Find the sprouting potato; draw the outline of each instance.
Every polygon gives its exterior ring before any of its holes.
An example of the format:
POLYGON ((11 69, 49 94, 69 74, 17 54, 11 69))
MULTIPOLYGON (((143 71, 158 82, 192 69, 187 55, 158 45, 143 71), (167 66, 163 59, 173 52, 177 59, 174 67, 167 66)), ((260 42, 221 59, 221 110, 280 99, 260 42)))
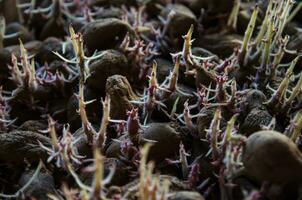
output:
POLYGON ((301 20, 302 1, 284 0, 32 0, 0 0, 0 199, 71 200, 198 200, 301 199, 302 167, 302 123, 301 20))

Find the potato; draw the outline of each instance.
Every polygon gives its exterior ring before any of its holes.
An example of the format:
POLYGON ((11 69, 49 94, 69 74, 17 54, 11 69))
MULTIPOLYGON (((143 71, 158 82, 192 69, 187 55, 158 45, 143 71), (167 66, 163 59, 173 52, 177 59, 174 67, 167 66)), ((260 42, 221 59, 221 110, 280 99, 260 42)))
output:
POLYGON ((11 23, 6 26, 5 35, 13 34, 18 33, 19 35, 15 37, 3 39, 5 40, 3 42, 4 46, 18 45, 19 43, 19 39, 21 39, 21 41, 25 43, 30 41, 33 40, 33 37, 29 31, 26 27, 17 22, 12 22, 14 23, 11 23))
POLYGON ((274 131, 260 131, 251 135, 247 140, 246 145, 244 148, 243 157, 243 161, 244 167, 248 175, 260 181, 267 181, 275 183, 280 183, 297 182, 302 181, 302 174, 301 170, 302 166, 302 157, 301 153, 295 144, 289 138, 282 134, 278 132, 274 131))
POLYGON ((264 106, 260 106, 262 107, 255 108, 250 111, 241 125, 240 123, 240 132, 246 136, 248 136, 258 131, 262 130, 263 127, 269 125, 272 119, 272 117, 269 113, 264 106))
POLYGON ((178 191, 180 192, 176 192, 171 195, 168 199, 171 200, 204 200, 204 197, 199 194, 198 192, 184 191, 178 191))
POLYGON ((169 5, 165 7, 166 8, 162 10, 161 15, 162 17, 167 18, 170 12, 174 10, 175 13, 168 26, 168 35, 179 40, 182 44, 182 40, 181 36, 186 34, 191 24, 196 25, 197 21, 197 19, 195 15, 191 10, 184 6, 180 4, 169 4, 169 5))
MULTIPOLYGON (((30 197, 32 199, 48 199, 47 196, 49 194, 55 194, 55 182, 53 176, 45 170, 42 170, 34 180, 27 188, 24 192, 24 196, 26 197, 30 197)), ((27 184, 30 179, 31 179, 35 172, 35 170, 31 170, 29 171, 25 171, 22 175, 19 181, 19 185, 23 187, 23 186, 27 184)))
POLYGON ((126 23, 121 20, 114 18, 108 18, 104 19, 101 19, 91 22, 87 24, 82 28, 83 38, 85 42, 85 45, 87 49, 91 54, 95 52, 97 50, 102 50, 114 48, 118 46, 123 40, 126 35, 127 32, 133 33, 133 32, 130 26, 126 23))
POLYGON ((206 8, 208 13, 213 14, 219 14, 227 12, 230 12, 234 4, 234 2, 233 0, 229 1, 231 0, 193 0, 188 2, 190 2, 190 7, 193 11, 198 12, 203 8, 206 8))
POLYGON ((30 162, 36 162, 40 159, 45 161, 48 157, 47 152, 43 149, 39 145, 38 141, 47 147, 51 147, 51 142, 49 138, 38 133, 29 131, 22 131, 16 130, 11 132, 2 134, 0 136, 0 160, 5 162, 9 162, 22 163, 25 159, 30 162))
POLYGON ((130 101, 137 100, 138 98, 131 88, 131 86, 126 77, 119 75, 115 75, 108 77, 108 78, 106 82, 106 94, 111 96, 111 104, 110 117, 113 119, 127 119, 127 111, 131 110, 132 106, 133 107, 130 101))
POLYGON ((104 54, 101 59, 95 61, 90 64, 89 67, 91 75, 87 80, 88 87, 97 91, 104 95, 106 87, 106 82, 107 78, 113 75, 119 74, 120 75, 126 76, 127 75, 129 70, 128 61, 124 54, 114 50, 107 50, 101 53, 103 53, 104 54))
MULTIPOLYGON (((149 158, 151 160, 153 160, 157 162, 160 162, 174 155, 178 151, 180 140, 180 136, 178 132, 171 125, 164 123, 150 123, 147 128, 143 128, 141 135, 140 135, 142 139, 139 143, 142 145, 146 143, 144 140, 145 139, 153 141, 156 141, 152 146, 150 149, 149 158)), ((109 157, 118 157, 120 153, 120 143, 113 141, 109 146, 106 151, 106 156, 109 157)), ((126 134, 121 136, 119 139, 121 141, 128 139, 130 137, 126 134)))
MULTIPOLYGON (((128 166, 123 163, 123 162, 116 158, 104 158, 104 164, 103 162, 104 172, 104 176, 107 177, 112 167, 115 166, 115 170, 112 178, 110 182, 107 186, 112 186, 112 185, 116 186, 120 186, 124 185, 128 183, 131 175, 129 172, 128 166)), ((92 185, 94 176, 94 174, 93 172, 89 172, 83 171, 80 175, 82 181, 87 185, 92 185)))

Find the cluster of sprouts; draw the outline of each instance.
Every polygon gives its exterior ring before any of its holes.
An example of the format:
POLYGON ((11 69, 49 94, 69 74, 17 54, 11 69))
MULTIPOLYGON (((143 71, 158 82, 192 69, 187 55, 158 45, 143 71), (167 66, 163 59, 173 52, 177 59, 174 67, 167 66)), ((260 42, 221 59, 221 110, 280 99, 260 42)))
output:
POLYGON ((128 32, 120 46, 120 50, 125 53, 126 57, 127 56, 128 60, 130 60, 133 66, 133 70, 138 71, 138 76, 139 80, 144 80, 149 70, 148 64, 150 59, 155 56, 159 54, 154 48, 154 44, 150 41, 147 45, 143 40, 139 38, 135 38, 133 42, 132 41, 129 32, 128 32))
POLYGON ((181 165, 182 173, 183 177, 188 178, 189 174, 189 166, 190 168, 187 157, 191 155, 187 153, 183 144, 181 143, 180 142, 179 149, 179 159, 174 161, 175 160, 171 160, 167 159, 168 163, 171 164, 179 164, 181 165))
POLYGON ((83 199, 101 199, 105 198, 107 191, 104 186, 110 182, 114 174, 115 170, 115 166, 112 166, 111 170, 107 177, 103 179, 104 170, 103 161, 104 159, 100 152, 100 149, 94 146, 93 150, 94 154, 93 161, 93 165, 84 170, 94 173, 93 182, 91 186, 88 186, 83 183, 77 174, 75 169, 83 163, 84 157, 79 155, 75 146, 75 144, 77 141, 69 131, 69 127, 67 126, 63 128, 61 140, 57 136, 56 129, 54 120, 49 116, 49 127, 47 131, 50 135, 52 144, 51 148, 44 146, 41 142, 40 145, 41 147, 46 150, 49 154, 48 162, 55 161, 56 167, 63 168, 69 173, 70 173, 75 180, 77 184, 81 190, 77 192, 79 192, 81 197, 83 194, 83 199))
POLYGON ((48 68, 46 63, 44 67, 39 68, 37 72, 37 64, 35 61, 34 56, 30 55, 24 46, 20 39, 20 57, 16 57, 14 53, 11 54, 11 65, 9 66, 10 72, 10 80, 15 84, 16 88, 12 93, 10 100, 15 98, 19 92, 25 91, 27 95, 26 99, 22 99, 28 103, 25 105, 33 109, 39 108, 41 110, 45 109, 37 105, 38 102, 36 96, 39 92, 48 87, 53 87, 57 91, 64 95, 65 95, 64 87, 66 83, 69 83, 75 76, 72 69, 68 70, 69 76, 68 74, 66 78, 63 73, 58 70, 55 72, 51 72, 48 68))
MULTIPOLYGON (((73 190, 73 194, 68 193, 64 193, 67 191, 65 190, 63 194, 65 198, 71 197, 75 197, 76 196, 83 200, 88 200, 95 199, 97 200, 106 199, 106 198, 108 191, 105 186, 110 182, 114 174, 115 170, 115 166, 112 166, 110 171, 108 175, 104 178, 104 165, 103 167, 104 158, 101 154, 99 149, 95 148, 93 152, 93 164, 85 169, 86 172, 91 172, 93 175, 93 180, 91 186, 84 184, 76 173, 73 167, 70 162, 67 161, 67 170, 72 176, 75 180, 79 188, 78 190, 73 190)), ((58 197, 54 195, 49 195, 53 199, 58 199, 58 197)), ((70 198, 73 199, 75 198, 70 198)))
POLYGON ((256 6, 252 15, 244 36, 243 42, 237 57, 240 72, 244 73, 244 71, 254 72, 256 69, 256 72, 253 78, 255 86, 262 88, 266 86, 271 81, 275 79, 278 69, 281 65, 281 61, 285 53, 293 54, 297 54, 297 52, 288 50, 286 47, 290 36, 283 36, 286 25, 289 21, 294 3, 292 0, 276 1, 270 0, 262 24, 254 40, 252 40, 252 35, 254 34, 254 30, 256 26, 257 17, 259 12, 259 7, 256 6), (249 67, 257 65, 254 69, 249 67), (258 63, 257 60, 261 60, 258 63))
POLYGON ((220 131, 220 110, 218 109, 215 114, 210 127, 209 131, 207 132, 211 134, 210 140, 211 146, 210 151, 212 155, 213 162, 215 166, 219 167, 219 175, 218 179, 220 184, 221 194, 222 199, 227 198, 225 192, 228 185, 232 185, 232 180, 242 169, 243 165, 241 156, 242 156, 244 145, 245 147, 246 137, 236 133, 235 124, 236 119, 238 115, 234 115, 227 123, 227 125, 224 131, 220 131))
POLYGON ((93 102, 94 100, 86 102, 84 98, 84 89, 86 80, 90 75, 88 66, 91 61, 101 58, 103 54, 94 55, 91 57, 86 57, 84 54, 83 41, 81 33, 75 33, 74 29, 70 25, 69 29, 72 43, 74 51, 75 57, 71 59, 64 58, 63 56, 56 52, 53 52, 64 61, 71 64, 75 64, 79 74, 79 92, 78 96, 79 104, 79 109, 78 111, 80 115, 83 129, 85 133, 90 144, 94 144, 102 149, 104 147, 106 138, 106 131, 109 124, 110 118, 110 97, 106 96, 102 102, 103 106, 103 116, 101 125, 99 131, 96 131, 89 121, 87 115, 85 108, 87 104, 93 102))
POLYGON ((124 12, 123 21, 124 21, 132 27, 137 37, 141 36, 143 32, 150 32, 151 29, 147 26, 146 25, 146 19, 143 13, 145 9, 145 6, 141 5, 137 9, 133 7, 130 8, 130 12, 129 10, 126 9, 128 8, 123 7, 124 12))
MULTIPOLYGON (((155 166, 153 162, 148 162, 148 153, 151 147, 150 142, 142 137, 144 129, 152 119, 152 115, 156 108, 166 114, 168 108, 167 104, 172 98, 175 102, 171 111, 170 120, 175 115, 178 121, 184 125, 192 133, 196 133, 198 128, 194 119, 206 116, 203 109, 213 109, 213 117, 210 122, 204 138, 196 137, 210 146, 206 155, 202 155, 202 159, 209 160, 215 171, 219 184, 222 199, 226 199, 224 192, 228 184, 232 184, 232 179, 242 167, 243 163, 241 158, 247 137, 240 135, 235 122, 242 111, 236 107, 238 105, 237 90, 251 86, 273 93, 264 104, 270 114, 274 114, 277 118, 284 115, 289 116, 292 112, 291 121, 283 133, 296 143, 301 140, 302 118, 301 104, 302 86, 302 73, 295 75, 294 71, 300 57, 298 52, 288 50, 287 46, 290 40, 289 36, 285 35, 286 26, 294 17, 302 5, 298 5, 294 10, 294 0, 284 0, 278 1, 270 0, 261 25, 256 33, 258 17, 260 9, 257 5, 252 14, 241 45, 232 55, 224 60, 215 59, 215 56, 204 57, 192 54, 194 25, 191 25, 186 35, 182 36, 184 40, 182 50, 172 53, 173 68, 162 83, 158 82, 157 71, 158 65, 154 59, 162 49, 160 45, 167 46, 167 38, 168 26, 175 15, 174 11, 169 12, 167 19, 160 18, 164 25, 156 30, 147 24, 147 19, 144 15, 144 7, 132 8, 123 8, 125 14, 123 20, 133 28, 125 37, 119 48, 126 56, 133 66, 130 70, 136 72, 134 79, 147 83, 139 100, 130 101, 134 106, 127 111, 127 119, 115 120, 110 118, 111 100, 109 94, 102 99, 102 118, 98 131, 89 120, 85 107, 96 100, 85 101, 86 80, 90 77, 89 64, 95 60, 101 59, 104 54, 96 52, 91 57, 85 56, 83 37, 81 33, 76 33, 73 28, 69 26, 70 42, 73 48, 73 58, 67 58, 57 52, 52 52, 68 65, 67 70, 70 74, 67 78, 59 71, 53 73, 48 70, 47 63, 37 71, 34 57, 29 55, 20 39, 20 59, 12 54, 10 70, 11 74, 10 78, 17 87, 29 92, 31 105, 35 104, 34 93, 44 86, 54 84, 63 90, 64 84, 74 78, 79 78, 78 93, 74 95, 78 98, 78 112, 82 125, 82 129, 93 152, 93 164, 84 170, 93 173, 92 184, 88 186, 81 180, 77 170, 82 168, 87 161, 84 156, 79 155, 76 145, 82 137, 76 139, 70 131, 69 125, 64 125, 60 137, 55 122, 49 115, 48 120, 48 129, 44 132, 49 134, 51 141, 51 146, 46 146, 39 142, 40 146, 49 154, 48 162, 70 174, 78 186, 78 190, 69 190, 67 186, 63 186, 63 194, 66 199, 100 200, 106 198, 109 192, 105 186, 110 183, 115 171, 114 165, 108 176, 104 177, 104 162, 105 158, 102 154, 106 149, 109 139, 120 144, 119 160, 129 165, 133 165, 138 169, 139 181, 137 185, 139 200, 166 200, 169 196, 169 181, 153 174, 155 166), (178 82, 182 74, 185 78, 191 74, 195 77, 197 90, 194 95, 183 92, 178 82), (117 124, 118 139, 106 138, 110 123, 117 124), (286 54, 297 56, 291 63, 282 63, 286 54), (183 110, 181 114, 176 113, 178 101, 181 97, 183 101, 183 110), (284 71, 284 78, 279 82, 280 77, 284 71), (228 122, 223 126, 224 118, 228 122), (147 141, 144 147, 139 146, 147 141), (128 137, 120 137, 123 133, 128 137), (272 86, 277 84, 276 89, 272 86), (178 96, 175 101, 173 97, 178 96)), ((74 1, 67 3, 63 0, 53 0, 51 5, 46 8, 36 8, 36 1, 32 0, 30 3, 20 4, 19 8, 24 9, 30 18, 37 14, 46 14, 46 17, 61 17, 62 13, 68 20, 84 23, 93 21, 95 13, 88 7, 89 1, 74 1), (70 9, 75 10, 75 17, 70 14, 70 9)), ((200 157, 192 161, 184 143, 179 144, 179 158, 175 160, 166 159, 169 164, 176 164, 180 166, 183 178, 192 190, 197 190, 209 184, 209 179, 200 180, 200 173, 203 169, 199 161, 200 157)), ((10 110, 7 101, 0 87, 0 131, 8 131, 10 126, 14 121, 10 119, 9 114, 10 110)), ((242 0, 235 0, 227 25, 231 30, 236 28, 242 0)), ((5 35, 5 19, 0 16, 0 49, 5 38, 16 37, 16 34, 5 35)), ((268 126, 261 128, 274 129, 275 117, 268 126)), ((50 198, 56 200, 61 198, 51 194, 50 198)), ((249 197, 260 192, 245 195, 249 197)), ((41 168, 40 164, 37 170, 41 168)))
POLYGON ((11 78, 15 83, 18 87, 22 87, 27 88, 31 91, 33 91, 37 90, 39 84, 38 81, 39 81, 37 78, 34 59, 30 59, 30 58, 27 51, 24 47, 23 43, 20 40, 20 58, 21 62, 19 65, 18 61, 18 60, 14 54, 12 54, 12 61, 11 74, 11 78), (21 70, 19 66, 20 64, 21 66, 21 70))
POLYGON ((293 74, 294 67, 295 67, 299 59, 299 57, 297 57, 291 64, 289 68, 287 70, 284 78, 277 89, 278 90, 270 89, 274 92, 271 98, 268 103, 269 108, 270 107, 281 108, 281 109, 288 108, 288 106, 292 106, 291 105, 295 99, 301 92, 301 80, 299 80, 293 90, 289 95, 287 91, 290 89, 288 88, 292 78, 293 74))
POLYGON ((56 124, 54 120, 50 117, 48 117, 48 122, 49 126, 48 128, 45 132, 49 133, 51 139, 52 147, 50 148, 40 143, 40 146, 47 151, 49 155, 48 162, 55 160, 56 166, 60 168, 68 168, 67 163, 71 162, 76 165, 80 165, 81 164, 84 157, 79 155, 75 146, 76 141, 69 130, 69 126, 66 126, 63 128, 62 135, 61 139, 58 138, 56 130, 56 124))
POLYGON ((157 64, 155 61, 152 66, 152 69, 151 74, 149 77, 149 85, 146 92, 147 92, 141 99, 141 101, 132 101, 132 103, 136 104, 140 104, 144 105, 144 118, 146 119, 150 118, 155 107, 156 106, 161 107, 159 106, 166 107, 159 99, 158 101, 158 97, 157 95, 159 90, 162 89, 159 85, 157 79, 157 64))
POLYGON ((147 144, 141 149, 140 154, 141 157, 139 169, 140 174, 139 183, 139 200, 153 199, 156 200, 166 200, 168 199, 169 187, 169 181, 167 180, 163 180, 161 184, 158 178, 153 176, 153 171, 154 165, 152 162, 147 164, 147 158, 150 147, 150 144, 147 144))
POLYGON ((81 83, 80 85, 78 98, 79 100, 79 109, 78 111, 80 115, 84 132, 86 135, 89 143, 97 146, 101 148, 101 149, 104 147, 106 139, 106 133, 110 120, 110 97, 106 96, 104 100, 102 101, 103 109, 103 115, 99 131, 96 131, 89 121, 85 108, 86 105, 94 101, 94 100, 87 102, 85 101, 84 96, 84 87, 81 83))
POLYGON ((93 21, 93 17, 97 14, 91 10, 88 5, 88 1, 78 1, 66 2, 63 0, 53 0, 51 4, 47 7, 37 7, 37 3, 36 0, 32 0, 28 3, 17 4, 17 7, 21 10, 26 14, 29 15, 29 21, 33 19, 34 15, 38 14, 42 14, 44 17, 49 18, 53 17, 56 19, 63 16, 69 20, 71 22, 87 23, 88 22, 93 21), (75 15, 71 14, 71 10, 75 13, 77 14, 75 15))
POLYGON ((284 134, 288 136, 292 141, 296 143, 298 139, 301 135, 302 125, 302 112, 300 109, 295 115, 293 119, 290 123, 290 124, 285 131, 284 134))

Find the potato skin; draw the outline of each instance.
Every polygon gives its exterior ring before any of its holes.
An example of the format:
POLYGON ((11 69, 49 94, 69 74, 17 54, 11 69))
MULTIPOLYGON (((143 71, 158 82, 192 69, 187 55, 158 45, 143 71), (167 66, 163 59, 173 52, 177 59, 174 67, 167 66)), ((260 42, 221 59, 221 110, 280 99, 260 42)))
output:
POLYGON ((126 59, 125 55, 118 51, 114 50, 107 50, 102 52, 103 54, 102 58, 93 62, 89 65, 89 68, 91 75, 87 80, 88 87, 102 94, 105 94, 106 85, 106 81, 108 77, 118 74, 118 75, 122 75, 127 77, 129 69, 127 57, 126 59))
MULTIPOLYGON (((164 161, 165 159, 170 157, 174 155, 178 151, 180 140, 180 136, 178 131, 173 128, 170 124, 162 123, 150 123, 147 128, 143 129, 141 135, 140 133, 141 140, 138 145, 143 145, 147 142, 143 140, 145 139, 155 141, 150 149, 149 155, 149 159, 158 162, 164 161)), ((119 157, 120 151, 120 143, 114 141, 107 147, 105 155, 110 158, 119 157)), ((126 140, 130 137, 126 134, 121 136, 118 140, 122 141, 126 140)))
POLYGON ((97 50, 102 50, 111 49, 117 47, 123 40, 127 33, 128 31, 133 36, 133 32, 130 26, 126 23, 121 20, 114 18, 105 18, 107 19, 102 19, 96 20, 85 25, 82 29, 83 37, 84 42, 85 40, 85 45, 89 53, 92 54, 97 50))
POLYGON ((260 131, 251 135, 247 140, 246 145, 243 152, 243 163, 246 171, 248 175, 254 178, 259 181, 269 181, 275 183, 283 183, 298 182, 302 182, 302 174, 301 170, 302 166, 302 156, 295 143, 292 142, 289 138, 282 134, 278 132, 274 131, 260 131))
POLYGON ((38 141, 47 147, 51 147, 51 142, 49 138, 40 134, 35 132, 28 131, 15 130, 7 133, 0 134, 0 160, 9 163, 22 163, 26 159, 29 163, 33 163, 38 162, 41 158, 41 160, 46 161, 48 157, 47 152, 39 145, 38 141))

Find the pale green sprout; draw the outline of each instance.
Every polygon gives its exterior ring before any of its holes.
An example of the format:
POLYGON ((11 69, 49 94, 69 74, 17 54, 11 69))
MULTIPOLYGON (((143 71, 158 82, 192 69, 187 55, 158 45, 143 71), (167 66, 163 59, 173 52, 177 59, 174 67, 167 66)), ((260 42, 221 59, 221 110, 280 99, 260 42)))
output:
POLYGON ((244 36, 243 43, 240 50, 239 58, 239 62, 240 66, 244 66, 246 61, 248 49, 248 46, 250 43, 251 38, 255 27, 258 14, 259 10, 259 8, 260 7, 256 6, 251 17, 251 19, 249 23, 244 36))
POLYGON ((233 29, 234 30, 236 30, 237 26, 238 16, 240 8, 241 2, 241 0, 235 0, 234 5, 233 7, 227 23, 227 26, 233 29))

